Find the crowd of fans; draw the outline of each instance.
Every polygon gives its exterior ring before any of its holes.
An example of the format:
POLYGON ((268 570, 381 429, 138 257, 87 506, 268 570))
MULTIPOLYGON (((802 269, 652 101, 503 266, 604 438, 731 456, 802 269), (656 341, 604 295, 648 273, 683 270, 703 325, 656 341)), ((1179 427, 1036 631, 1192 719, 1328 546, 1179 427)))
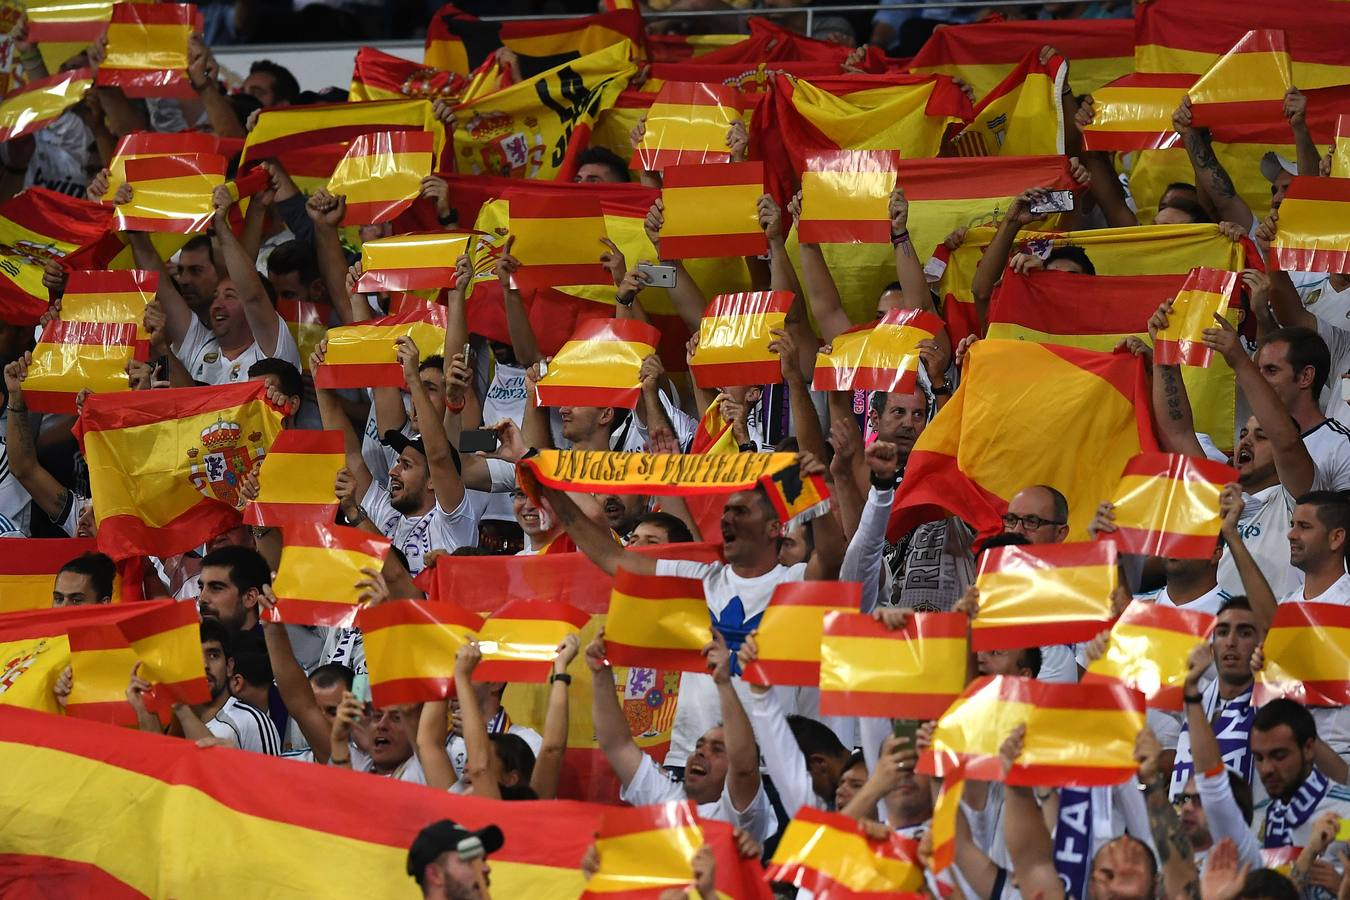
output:
MULTIPOLYGON (((769 244, 768 261, 748 260, 757 287, 792 291, 797 299, 775 341, 782 384, 691 392, 653 356, 644 361, 637 409, 538 406, 535 391, 543 358, 513 276, 520 262, 508 252, 495 265, 513 340, 502 344, 470 333, 463 286, 444 292, 449 321, 443 355, 422 357, 410 339, 397 344, 404 388, 318 389, 301 371, 324 363, 325 341, 305 366, 277 299, 325 303, 344 324, 384 314, 389 298, 354 292, 359 267, 339 232, 347 199, 320 189, 306 198, 279 161, 264 162, 271 183, 249 208, 242 238, 227 223, 235 198, 216 192, 216 227, 164 261, 145 232, 127 235, 138 267, 161 275, 144 320, 152 358, 128 369, 134 390, 263 381, 291 427, 341 431, 346 461, 334 487, 340 522, 388 537, 393 545, 383 571, 368 571, 361 585, 367 603, 424 596, 412 578, 457 556, 580 550, 602 569, 701 579, 714 631, 705 674, 682 675, 668 756, 656 760, 633 740, 603 639, 559 645, 541 732, 512 721, 501 684, 473 680, 481 649, 468 643, 454 660, 455 700, 373 709, 362 632, 265 622, 283 541, 278 529, 238 526, 184 555, 147 559, 146 594, 197 603, 209 703, 176 707, 168 732, 186 739, 502 800, 556 798, 564 772, 570 702, 590 705, 596 741, 632 805, 691 799, 701 816, 733 824, 744 855, 761 855, 801 807, 843 812, 874 829, 929 835, 937 783, 913 770, 933 726, 908 736, 886 719, 822 717, 816 690, 750 686, 738 674, 757 659, 756 626, 777 585, 797 581, 854 581, 862 586, 862 608, 890 629, 903 628, 914 611, 979 611, 974 579, 980 555, 993 547, 1064 542, 1069 536, 1067 499, 1050 485, 1027 484, 1009 500, 1003 534, 983 541, 956 515, 889 540, 885 528, 912 449, 960 384, 962 361, 974 339, 925 341, 916 391, 821 395, 809 386, 816 351, 850 326, 820 246, 802 243, 799 270, 788 260, 787 239, 799 206, 761 197, 756 212, 769 244), (762 489, 732 494, 712 535, 680 498, 522 490, 514 463, 534 448, 688 452, 700 419, 716 404, 743 452, 796 451, 804 472, 827 475, 837 502, 831 513, 787 531, 762 489), (660 547, 703 539, 721 544, 719 563, 662 559, 660 547), (484 456, 457 452, 461 434, 480 427, 495 431, 499 449, 484 456), (592 696, 568 696, 578 665, 591 670, 592 696)), ((1185 659, 1184 712, 1151 711, 1137 742, 1138 780, 1115 788, 1050 790, 973 781, 964 788, 954 865, 928 883, 941 896, 1284 898, 1350 896, 1338 825, 1350 811, 1350 716, 1344 708, 1251 703, 1265 633, 1280 603, 1349 603, 1350 414, 1337 383, 1350 371, 1344 311, 1350 288, 1343 274, 1251 270, 1242 275, 1260 341, 1249 347, 1231 326, 1217 322, 1204 341, 1234 369, 1244 411, 1231 461, 1239 476, 1221 496, 1222 532, 1209 559, 1126 559, 1127 602, 1161 604, 1215 615, 1214 633, 1185 659), (1301 847, 1281 874, 1262 851, 1301 847)), ((6 143, 1 194, 36 184, 107 200, 111 147, 126 132, 196 128, 243 138, 256 111, 316 100, 283 65, 259 60, 235 93, 222 88, 208 33, 190 47, 195 101, 138 103, 105 86, 33 139, 6 143)), ((32 415, 24 403, 33 329, 0 324, 5 403, 0 451, 0 529, 17 536, 96 535, 87 474, 70 438, 72 417, 32 415)), ((1218 222, 1227 234, 1268 249, 1291 174, 1316 165, 1326 148, 1308 147, 1304 95, 1291 89, 1284 106, 1300 160, 1269 157, 1270 209, 1248 208, 1183 104, 1174 117, 1195 175, 1168 188, 1154 223, 1218 222)), ((444 821, 418 835, 408 869, 430 897, 476 897, 488 891, 487 856, 503 845, 500 830, 469 831, 444 821)), ((1029 185, 1007 210, 970 286, 982 315, 1005 269, 1095 273, 1083 249, 1014 255, 1016 232, 1035 223, 1043 186, 1029 185)), ((1231 436, 1197 434, 1178 368, 1152 362, 1149 344, 1135 338, 1117 350, 1149 359, 1154 421, 1167 452, 1214 457, 1231 436)), ((1104 648, 1104 637, 1086 644, 974 653, 969 673, 1074 682, 1104 648)), ((1082 193, 1059 227, 1092 228, 1134 217, 1102 154, 1079 154, 1070 167, 1082 193)), ((876 311, 939 308, 907 234, 908 199, 898 190, 889 198, 896 281, 876 298, 876 311)), ((934 24, 971 18, 938 8, 869 14, 863 23, 821 16, 815 28, 902 49, 934 24)), ((90 553, 67 562, 52 585, 54 607, 111 602, 117 568, 109 557, 90 553)), ((580 157, 576 181, 660 181, 625 164, 628 148, 591 147, 580 157)), ((634 298, 650 276, 611 250, 618 317, 646 318, 634 298)), ((671 298, 695 333, 706 299, 679 260, 671 298)), ((1129 16, 1128 3, 1029 4, 1024 15, 1129 16)), ((458 227, 443 178, 428 177, 422 195, 448 229, 458 227)), ((133 671, 126 694, 144 731, 163 730, 141 697, 151 687, 133 671)), ((215 35, 219 43, 274 34, 265 26, 240 34, 237 16, 215 35)), ((67 272, 51 263, 45 279, 57 315, 67 272)), ((1092 102, 1066 95, 1068 121, 1091 122, 1092 102)), ((658 249, 664 220, 659 203, 647 217, 646 232, 658 249)), ((1116 529, 1110 503, 1096 509, 1092 534, 1116 529)), ((1168 324, 1170 301, 1139 327, 1154 335, 1168 324)), ((1025 735, 1015 730, 1002 747, 1005 766, 1015 762, 1025 735)), ((698 891, 713 897, 707 859, 697 858, 698 891)), ((748 152, 743 128, 727 134, 733 156, 748 152)), ((256 470, 240 486, 245 502, 257 496, 256 470)), ((73 689, 69 669, 55 688, 62 704, 73 689)), ((98 44, 67 65, 98 64, 98 44)), ((42 75, 40 58, 24 47, 30 76, 42 75)), ((388 235, 389 226, 363 226, 362 240, 388 235)), ((654 10, 718 6, 673 0, 654 10)))

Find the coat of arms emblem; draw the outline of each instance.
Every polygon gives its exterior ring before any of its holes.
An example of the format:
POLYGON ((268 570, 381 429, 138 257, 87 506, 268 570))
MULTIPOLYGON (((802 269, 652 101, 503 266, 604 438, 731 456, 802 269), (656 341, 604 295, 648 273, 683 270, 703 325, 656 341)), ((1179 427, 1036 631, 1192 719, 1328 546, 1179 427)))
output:
POLYGON ((201 446, 189 449, 186 454, 190 463, 189 480, 205 498, 218 500, 236 508, 242 505, 238 490, 241 479, 265 454, 265 449, 259 445, 263 435, 259 432, 251 432, 244 441, 242 427, 238 422, 218 420, 200 432, 201 446))

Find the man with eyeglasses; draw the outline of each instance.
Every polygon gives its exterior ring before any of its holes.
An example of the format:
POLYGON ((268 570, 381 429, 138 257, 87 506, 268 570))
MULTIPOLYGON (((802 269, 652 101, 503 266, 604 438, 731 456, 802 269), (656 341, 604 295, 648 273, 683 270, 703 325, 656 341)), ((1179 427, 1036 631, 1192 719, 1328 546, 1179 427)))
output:
POLYGON ((1061 543, 1067 538, 1069 509, 1065 496, 1054 488, 1046 485, 1036 485, 1021 490, 1010 499, 1007 513, 1002 517, 1005 532, 1022 534, 1033 544, 1061 543))

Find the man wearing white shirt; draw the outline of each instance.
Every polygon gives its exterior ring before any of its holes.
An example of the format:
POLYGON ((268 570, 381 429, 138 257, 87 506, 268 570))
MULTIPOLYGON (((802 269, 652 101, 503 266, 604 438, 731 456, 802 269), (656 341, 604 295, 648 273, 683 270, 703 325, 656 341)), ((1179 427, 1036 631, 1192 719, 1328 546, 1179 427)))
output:
POLYGON ((1350 576, 1346 569, 1346 543, 1350 533, 1350 505, 1341 493, 1333 491, 1312 491, 1298 498, 1288 534, 1292 565, 1304 574, 1303 585, 1280 599, 1281 604, 1291 602, 1313 602, 1350 605, 1350 576))

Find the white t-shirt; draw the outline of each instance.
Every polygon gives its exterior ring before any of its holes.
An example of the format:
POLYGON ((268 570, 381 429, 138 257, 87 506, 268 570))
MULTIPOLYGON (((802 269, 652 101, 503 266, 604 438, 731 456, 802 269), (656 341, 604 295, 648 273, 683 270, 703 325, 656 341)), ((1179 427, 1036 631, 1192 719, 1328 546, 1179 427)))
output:
POLYGON ((1350 606, 1350 572, 1343 575, 1327 589, 1317 596, 1309 597, 1305 594, 1306 585, 1301 585, 1297 589, 1282 597, 1277 601, 1281 604, 1296 602, 1315 602, 1350 606))
MULTIPOLYGON (((462 737, 452 734, 447 741, 447 749, 457 779, 463 779, 463 772, 467 757, 466 745, 462 737)), ((536 731, 530 728, 512 723, 506 732, 521 737, 529 746, 537 761, 542 745, 542 736, 536 731)), ((492 729, 492 723, 489 723, 489 734, 500 733, 492 729)))
MULTIPOLYGON (((1284 596, 1302 584, 1302 573, 1291 565, 1288 533, 1295 500, 1280 483, 1243 497, 1247 504, 1238 526, 1242 539, 1266 578, 1275 596, 1284 596)), ((1246 595, 1230 550, 1225 548, 1218 567, 1218 583, 1220 588, 1231 595, 1246 595)), ((1314 488, 1320 487, 1320 473, 1314 477, 1314 488)))
POLYGON ((450 552, 462 546, 477 546, 477 521, 467 497, 462 499, 454 512, 446 512, 437 501, 429 513, 416 517, 409 517, 394 509, 390 502, 388 490, 372 481, 361 502, 362 507, 376 527, 407 556, 410 574, 416 576, 424 569, 424 556, 434 549, 450 552))
POLYGON ((1231 595, 1216 584, 1212 589, 1192 601, 1182 604, 1178 604, 1173 601, 1165 587, 1151 595, 1146 595, 1141 599, 1150 599, 1159 605, 1212 615, 1217 615, 1224 603, 1231 599, 1231 595))
POLYGON ((1079 681, 1077 653, 1075 645, 1051 645, 1041 647, 1042 663, 1037 679, 1043 682, 1072 684, 1079 681))
POLYGON ((276 313, 278 324, 277 342, 273 352, 265 352, 255 340, 234 360, 226 359, 220 348, 217 336, 194 315, 190 317, 189 327, 181 343, 174 349, 174 353, 195 381, 211 385, 223 385, 248 381, 248 370, 255 362, 268 357, 283 359, 301 369, 299 350, 286 324, 276 313))
MULTIPOLYGON (((745 810, 736 810, 725 785, 720 797, 716 802, 699 804, 697 810, 701 817, 727 822, 746 831, 752 838, 761 843, 777 831, 777 819, 762 783, 756 795, 745 810)), ((664 772, 649 755, 643 753, 643 759, 632 781, 621 789, 620 799, 634 806, 658 804, 687 799, 683 786, 664 772)))
POLYGON ((204 723, 213 736, 232 739, 240 749, 272 755, 281 755, 281 742, 275 725, 268 714, 231 696, 213 718, 204 723))
POLYGON ((1328 280, 1299 292, 1305 308, 1322 322, 1343 328, 1350 326, 1350 288, 1340 292, 1333 288, 1328 280))
MULTIPOLYGON (((701 579, 713 624, 725 635, 734 654, 746 632, 754 627, 767 606, 778 584, 805 580, 806 563, 799 563, 790 567, 778 565, 763 575, 752 578, 737 577, 729 564, 662 559, 656 561, 656 575, 701 579)), ((701 736, 721 721, 720 703, 715 685, 710 675, 686 672, 682 676, 669 753, 665 765, 681 767, 701 736)), ((750 688, 739 679, 732 680, 743 705, 749 708, 750 688)), ((796 713, 796 708, 787 708, 787 713, 796 713)))
POLYGON ((30 533, 31 497, 10 470, 5 441, 8 411, 0 411, 0 532, 21 532, 26 535, 30 533))
MULTIPOLYGON (((1350 428, 1334 419, 1328 419, 1302 434, 1304 444, 1313 460, 1325 488, 1338 491, 1350 489, 1350 428)), ((1335 387, 1338 392, 1340 387, 1338 382, 1335 387)))
MULTIPOLYGON (((526 371, 523 367, 508 365, 489 359, 490 379, 486 379, 486 389, 483 396, 482 421, 486 427, 507 419, 514 421, 518 426, 522 423, 526 400, 525 376, 526 371)), ((479 352, 478 359, 489 358, 492 354, 479 352)))
MULTIPOLYGON (((388 486, 389 472, 398 456, 392 448, 382 443, 382 434, 377 428, 373 392, 367 389, 366 393, 370 406, 362 437, 362 457, 375 482, 384 487, 388 486)), ((416 436, 407 411, 410 407, 410 397, 404 393, 405 419, 400 431, 407 437, 416 436)))

